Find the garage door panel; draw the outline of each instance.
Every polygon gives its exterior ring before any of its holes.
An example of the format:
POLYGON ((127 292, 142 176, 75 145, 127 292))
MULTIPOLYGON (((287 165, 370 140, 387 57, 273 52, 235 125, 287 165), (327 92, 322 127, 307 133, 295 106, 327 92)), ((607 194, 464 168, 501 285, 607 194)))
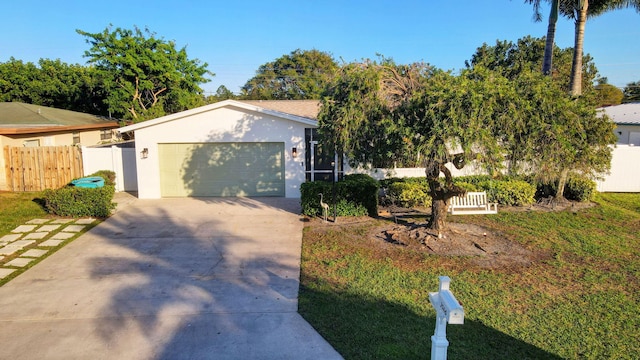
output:
POLYGON ((161 163, 161 191, 163 197, 182 196, 284 196, 284 143, 206 143, 202 144, 159 144, 161 163))

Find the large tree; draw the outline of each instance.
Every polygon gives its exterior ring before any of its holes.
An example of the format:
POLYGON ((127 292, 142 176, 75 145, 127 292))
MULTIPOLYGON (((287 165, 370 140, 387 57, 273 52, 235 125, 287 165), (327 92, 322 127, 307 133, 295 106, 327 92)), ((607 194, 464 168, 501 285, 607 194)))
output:
POLYGON ((640 80, 635 82, 631 82, 627 84, 623 91, 624 93, 624 97, 623 102, 627 103, 630 102, 640 102, 640 80))
POLYGON ((173 41, 166 41, 147 29, 143 31, 137 27, 133 30, 107 27, 103 32, 95 33, 77 30, 92 47, 84 53, 88 60, 103 76, 105 90, 107 91, 106 102, 110 112, 119 117, 140 121, 188 109, 203 104, 201 84, 207 82, 206 75, 214 75, 206 69, 207 64, 195 59, 189 59, 185 47, 178 49, 173 41))
POLYGON ((36 64, 29 62, 25 63, 19 60, 12 58, 5 63, 0 63, 0 101, 16 101, 88 113, 100 115, 108 115, 107 109, 102 102, 104 95, 99 75, 95 69, 75 64, 67 64, 58 60, 42 59, 36 64))
POLYGON ((319 99, 320 95, 338 67, 338 66, 329 53, 316 50, 302 50, 298 49, 271 62, 261 65, 257 71, 255 76, 246 82, 242 89, 242 97, 247 99, 266 100, 286 100, 319 99))

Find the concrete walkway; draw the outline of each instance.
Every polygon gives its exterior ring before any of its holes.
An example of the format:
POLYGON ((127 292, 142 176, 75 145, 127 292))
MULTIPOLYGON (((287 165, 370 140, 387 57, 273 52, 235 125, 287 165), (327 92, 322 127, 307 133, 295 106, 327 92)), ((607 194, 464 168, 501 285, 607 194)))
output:
POLYGON ((302 222, 299 216, 299 201, 279 198, 240 199, 183 199, 137 200, 119 208, 116 214, 0 288, 0 359, 341 359, 340 355, 297 313, 302 222))

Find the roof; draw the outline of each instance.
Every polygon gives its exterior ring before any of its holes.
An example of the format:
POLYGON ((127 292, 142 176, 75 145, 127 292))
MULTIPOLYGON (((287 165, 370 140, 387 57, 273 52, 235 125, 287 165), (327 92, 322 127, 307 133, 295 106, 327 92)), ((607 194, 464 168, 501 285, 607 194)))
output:
POLYGON ((32 133, 100 128, 114 128, 119 126, 115 120, 95 115, 43 106, 16 102, 0 102, 0 134, 9 134, 32 133))
POLYGON ((266 100, 247 101, 227 100, 222 101, 177 113, 123 127, 117 130, 121 133, 133 131, 163 123, 173 121, 225 107, 232 107, 273 116, 307 125, 313 126, 317 125, 317 115, 319 107, 319 101, 315 100, 280 100, 276 101, 266 100))
POLYGON ((304 117, 316 120, 320 109, 320 100, 242 100, 241 102, 272 110, 304 117))
POLYGON ((599 109, 605 112, 613 121, 615 123, 619 125, 640 125, 640 103, 629 103, 618 105, 601 108, 599 109))

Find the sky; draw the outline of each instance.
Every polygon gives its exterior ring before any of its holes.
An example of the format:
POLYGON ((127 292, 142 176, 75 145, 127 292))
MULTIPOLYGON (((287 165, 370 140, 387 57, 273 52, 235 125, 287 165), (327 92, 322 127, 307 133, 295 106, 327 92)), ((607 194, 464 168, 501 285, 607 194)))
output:
MULTIPOLYGON (((40 58, 57 59, 70 64, 86 64, 84 53, 90 47, 76 29, 95 34, 110 26, 128 29, 147 28, 161 38, 174 41, 177 48, 186 47, 188 57, 208 64, 207 68, 215 74, 210 82, 200 85, 208 93, 213 93, 221 84, 237 94, 259 67, 297 49, 306 50, 314 49, 329 53, 338 62, 349 62, 377 58, 379 53, 402 64, 422 61, 442 69, 456 71, 464 68, 464 64, 483 43, 493 45, 498 40, 514 41, 528 35, 540 37, 546 36, 548 6, 545 2, 542 12, 545 16, 542 22, 533 22, 533 7, 522 0, 462 0, 458 1, 412 0, 298 0, 170 1, 160 0, 152 1, 23 0, 6 2, 2 6, 3 19, 0 23, 0 63, 12 58, 36 64, 40 58)), ((609 83, 621 88, 633 81, 640 81, 640 14, 628 9, 614 11, 589 20, 586 27, 584 51, 592 56, 601 76, 607 77, 609 83)), ((562 48, 572 47, 574 40, 574 23, 561 17, 556 30, 556 44, 562 48)))

